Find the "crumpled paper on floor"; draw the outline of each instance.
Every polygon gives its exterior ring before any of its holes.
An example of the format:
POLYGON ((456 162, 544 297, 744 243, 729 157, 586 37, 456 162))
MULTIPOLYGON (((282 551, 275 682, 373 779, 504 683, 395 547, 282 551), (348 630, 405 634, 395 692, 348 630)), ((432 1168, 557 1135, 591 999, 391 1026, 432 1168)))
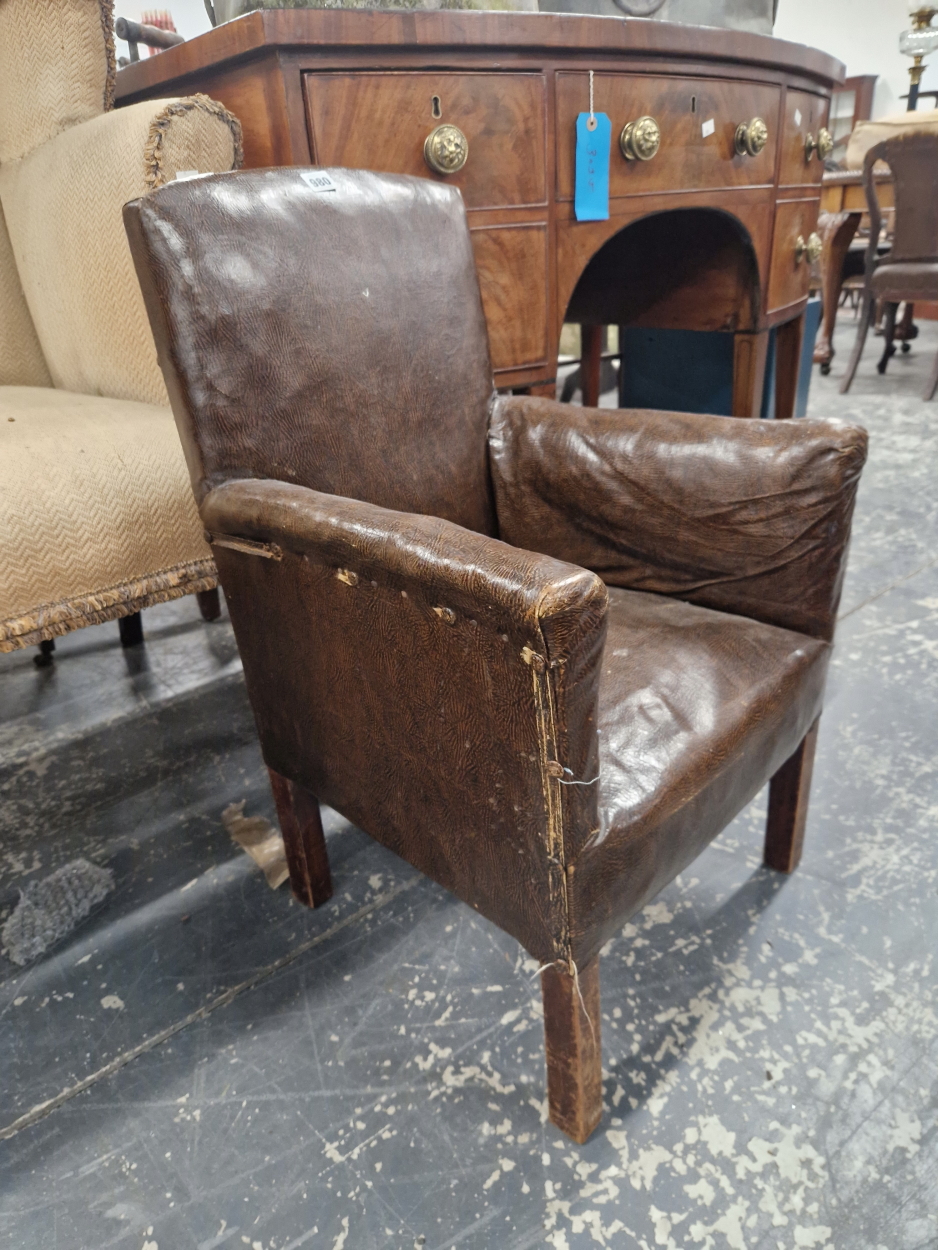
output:
POLYGON ((245 799, 236 803, 232 803, 222 812, 222 820, 230 836, 262 869, 271 888, 276 889, 288 879, 289 873, 282 834, 262 816, 244 816, 245 799))

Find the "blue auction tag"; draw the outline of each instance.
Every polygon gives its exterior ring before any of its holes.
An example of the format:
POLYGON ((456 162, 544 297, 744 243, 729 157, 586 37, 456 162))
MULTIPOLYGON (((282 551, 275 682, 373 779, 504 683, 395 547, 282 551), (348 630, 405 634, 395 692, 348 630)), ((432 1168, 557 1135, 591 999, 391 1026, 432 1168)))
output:
POLYGON ((576 122, 575 196, 575 216, 578 221, 600 221, 609 219, 609 180, 611 125, 609 117, 603 113, 591 114, 594 127, 590 129, 591 113, 579 113, 576 122))

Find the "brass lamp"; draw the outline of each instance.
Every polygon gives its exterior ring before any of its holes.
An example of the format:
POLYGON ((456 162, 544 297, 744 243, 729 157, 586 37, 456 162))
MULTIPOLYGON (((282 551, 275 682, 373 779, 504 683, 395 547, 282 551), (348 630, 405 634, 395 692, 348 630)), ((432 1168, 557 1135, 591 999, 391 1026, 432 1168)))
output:
POLYGON ((919 89, 924 69, 923 58, 938 49, 938 29, 931 26, 932 19, 938 11, 936 7, 923 3, 919 0, 910 0, 909 10, 913 25, 911 29, 901 33, 899 43, 899 49, 902 54, 913 57, 913 64, 909 70, 911 82, 908 100, 908 111, 914 111, 917 107, 919 89))

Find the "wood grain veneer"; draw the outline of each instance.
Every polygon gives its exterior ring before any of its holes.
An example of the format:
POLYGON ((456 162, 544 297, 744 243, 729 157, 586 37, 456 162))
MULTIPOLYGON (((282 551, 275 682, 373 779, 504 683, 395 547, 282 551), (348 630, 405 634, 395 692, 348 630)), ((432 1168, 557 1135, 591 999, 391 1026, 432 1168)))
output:
POLYGON ((807 297, 807 266, 794 261, 795 239, 815 229, 821 172, 818 160, 805 161, 804 140, 826 121, 831 88, 844 77, 841 63, 814 49, 744 33, 584 15, 316 10, 256 11, 118 72, 117 103, 202 90, 227 106, 243 121, 246 165, 336 164, 436 178, 423 159, 424 138, 442 121, 458 125, 469 141, 469 158, 462 171, 444 178, 461 189, 468 211, 498 386, 551 389, 563 320, 721 330, 748 337, 737 342, 733 412, 753 412, 763 367, 766 328, 799 317, 807 297), (575 117, 588 106, 588 71, 593 70, 595 108, 609 114, 612 124, 609 221, 576 223, 572 204, 575 117), (663 133, 660 151, 650 162, 624 160, 617 139, 626 121, 654 115, 663 133), (755 158, 735 154, 735 127, 757 115, 768 124, 769 142, 755 158), (652 216, 661 220, 629 241, 616 235, 652 216))

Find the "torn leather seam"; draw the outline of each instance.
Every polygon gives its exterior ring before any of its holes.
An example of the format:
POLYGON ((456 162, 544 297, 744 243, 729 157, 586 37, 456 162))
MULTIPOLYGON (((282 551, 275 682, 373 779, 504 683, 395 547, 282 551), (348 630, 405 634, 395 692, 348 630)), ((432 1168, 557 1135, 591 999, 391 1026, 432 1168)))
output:
POLYGON ((544 654, 540 654, 529 647, 523 649, 522 658, 531 670, 538 734, 538 759, 547 818, 546 841, 547 858, 549 865, 549 888, 552 915, 556 912, 558 902, 562 926, 554 944, 559 959, 569 963, 572 959, 572 952, 562 813, 562 793, 559 788, 563 769, 556 757, 557 740, 556 725, 556 700, 548 664, 545 659, 547 648, 538 618, 537 625, 544 654))

